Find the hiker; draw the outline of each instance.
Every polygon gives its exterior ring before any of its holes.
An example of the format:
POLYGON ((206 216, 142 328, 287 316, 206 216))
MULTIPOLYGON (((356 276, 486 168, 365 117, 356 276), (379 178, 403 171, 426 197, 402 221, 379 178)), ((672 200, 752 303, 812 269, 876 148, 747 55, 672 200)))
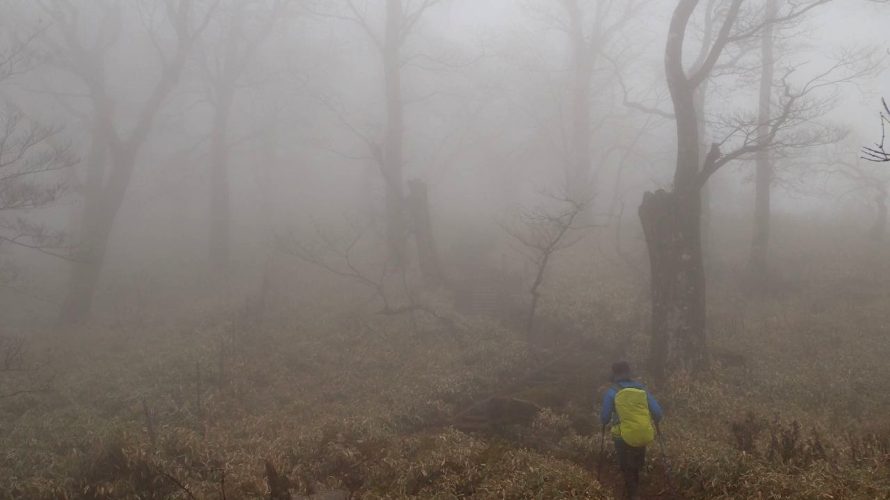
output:
POLYGON ((663 411, 656 400, 645 388, 642 384, 633 380, 630 365, 624 361, 613 363, 611 376, 612 386, 605 392, 600 418, 604 432, 607 425, 611 424, 611 432, 624 481, 627 498, 633 499, 637 498, 640 472, 645 462, 646 446, 654 441, 657 427, 663 416, 663 411))

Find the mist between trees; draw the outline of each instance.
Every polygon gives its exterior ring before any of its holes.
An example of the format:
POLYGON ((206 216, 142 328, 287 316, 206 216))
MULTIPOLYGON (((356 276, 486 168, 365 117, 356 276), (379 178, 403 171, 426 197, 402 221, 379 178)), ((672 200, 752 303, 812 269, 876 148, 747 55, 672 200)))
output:
MULTIPOLYGON (((884 134, 890 118, 887 71, 886 2, 862 0, 111 0, 0 0, 0 337, 8 355, 4 398, 51 393, 59 367, 30 353, 26 346, 107 346, 90 335, 110 331, 165 346, 163 331, 213 331, 214 359, 187 362, 189 377, 234 387, 246 340, 292 332, 295 344, 319 337, 331 320, 349 331, 403 330, 413 338, 435 335, 460 357, 496 339, 516 358, 489 360, 511 374, 559 365, 567 349, 585 345, 601 368, 609 357, 629 357, 656 387, 676 387, 671 380, 702 380, 719 371, 751 340, 720 340, 728 319, 799 306, 816 289, 887 290, 888 148, 884 134), (493 337, 477 338, 490 322, 493 337)), ((210 388, 195 381, 201 433, 207 434, 210 388)), ((141 400, 138 410, 156 447, 155 401, 141 400)), ((171 493, 195 496, 177 473, 163 468, 171 493)), ((272 460, 262 474, 272 492, 285 488, 272 460)), ((511 397, 513 414, 548 406, 511 397)))

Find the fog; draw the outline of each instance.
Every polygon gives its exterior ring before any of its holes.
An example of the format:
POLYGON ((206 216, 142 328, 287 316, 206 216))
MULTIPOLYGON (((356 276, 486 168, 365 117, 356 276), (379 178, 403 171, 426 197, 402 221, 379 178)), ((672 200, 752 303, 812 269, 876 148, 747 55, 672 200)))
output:
MULTIPOLYGON (((752 498, 779 491, 783 497, 879 498, 890 494, 886 483, 889 399, 879 385, 888 375, 890 157, 883 136, 890 123, 889 4, 877 0, 0 0, 0 449, 0 498, 752 498), (665 413, 637 492, 619 429, 613 441, 599 411, 625 373, 620 360, 657 396, 665 413)), ((663 410, 647 407, 656 425, 663 410)))

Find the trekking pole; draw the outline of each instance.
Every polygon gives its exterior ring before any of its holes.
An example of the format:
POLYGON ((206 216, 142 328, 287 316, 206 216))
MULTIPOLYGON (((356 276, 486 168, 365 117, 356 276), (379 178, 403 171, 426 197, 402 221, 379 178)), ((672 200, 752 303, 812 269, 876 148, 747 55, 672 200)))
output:
POLYGON ((676 495, 676 490, 673 485, 671 478, 671 471, 670 464, 667 458, 665 448, 664 437, 660 429, 660 427, 657 422, 655 425, 660 449, 662 458, 663 468, 665 476, 666 481, 669 488, 676 495))
POLYGON ((597 481, 599 482, 600 480, 603 462, 604 449, 605 437, 605 433, 606 425, 604 424, 601 429, 601 443, 597 466, 597 481))

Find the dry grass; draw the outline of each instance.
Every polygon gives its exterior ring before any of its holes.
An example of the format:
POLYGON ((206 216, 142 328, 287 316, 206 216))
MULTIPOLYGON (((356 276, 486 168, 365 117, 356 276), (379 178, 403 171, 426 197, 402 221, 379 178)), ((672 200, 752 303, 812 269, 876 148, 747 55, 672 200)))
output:
MULTIPOLYGON (((608 360, 621 353, 634 361, 643 359, 646 345, 637 287, 615 278, 616 273, 577 265, 587 254, 580 248, 554 275, 541 305, 542 321, 559 336, 547 356, 557 354, 560 343, 585 346, 581 353, 560 363, 562 378, 541 386, 507 389, 528 375, 533 362, 521 336, 489 320, 458 318, 453 328, 431 318, 383 317, 355 312, 344 315, 333 306, 272 323, 255 323, 237 315, 212 313, 193 323, 129 325, 125 323, 57 336, 34 337, 28 357, 54 375, 52 390, 4 400, 0 412, 0 498, 258 498, 270 495, 269 466, 277 476, 271 485, 301 496, 336 490, 357 498, 611 498, 616 488, 615 470, 606 467, 602 486, 596 480, 599 438, 591 404, 608 360), (469 435, 452 428, 450 417, 485 397, 507 392, 546 407, 530 424, 496 425, 484 434, 469 435)), ((646 492, 648 497, 725 498, 890 498, 890 427, 886 426, 890 394, 881 384, 890 378, 890 324, 886 321, 890 292, 828 260, 806 286, 753 298, 727 285, 712 287, 711 326, 715 367, 709 376, 696 381, 680 373, 657 395, 669 414, 664 426, 672 483, 669 488, 657 449, 652 449, 646 492)))

